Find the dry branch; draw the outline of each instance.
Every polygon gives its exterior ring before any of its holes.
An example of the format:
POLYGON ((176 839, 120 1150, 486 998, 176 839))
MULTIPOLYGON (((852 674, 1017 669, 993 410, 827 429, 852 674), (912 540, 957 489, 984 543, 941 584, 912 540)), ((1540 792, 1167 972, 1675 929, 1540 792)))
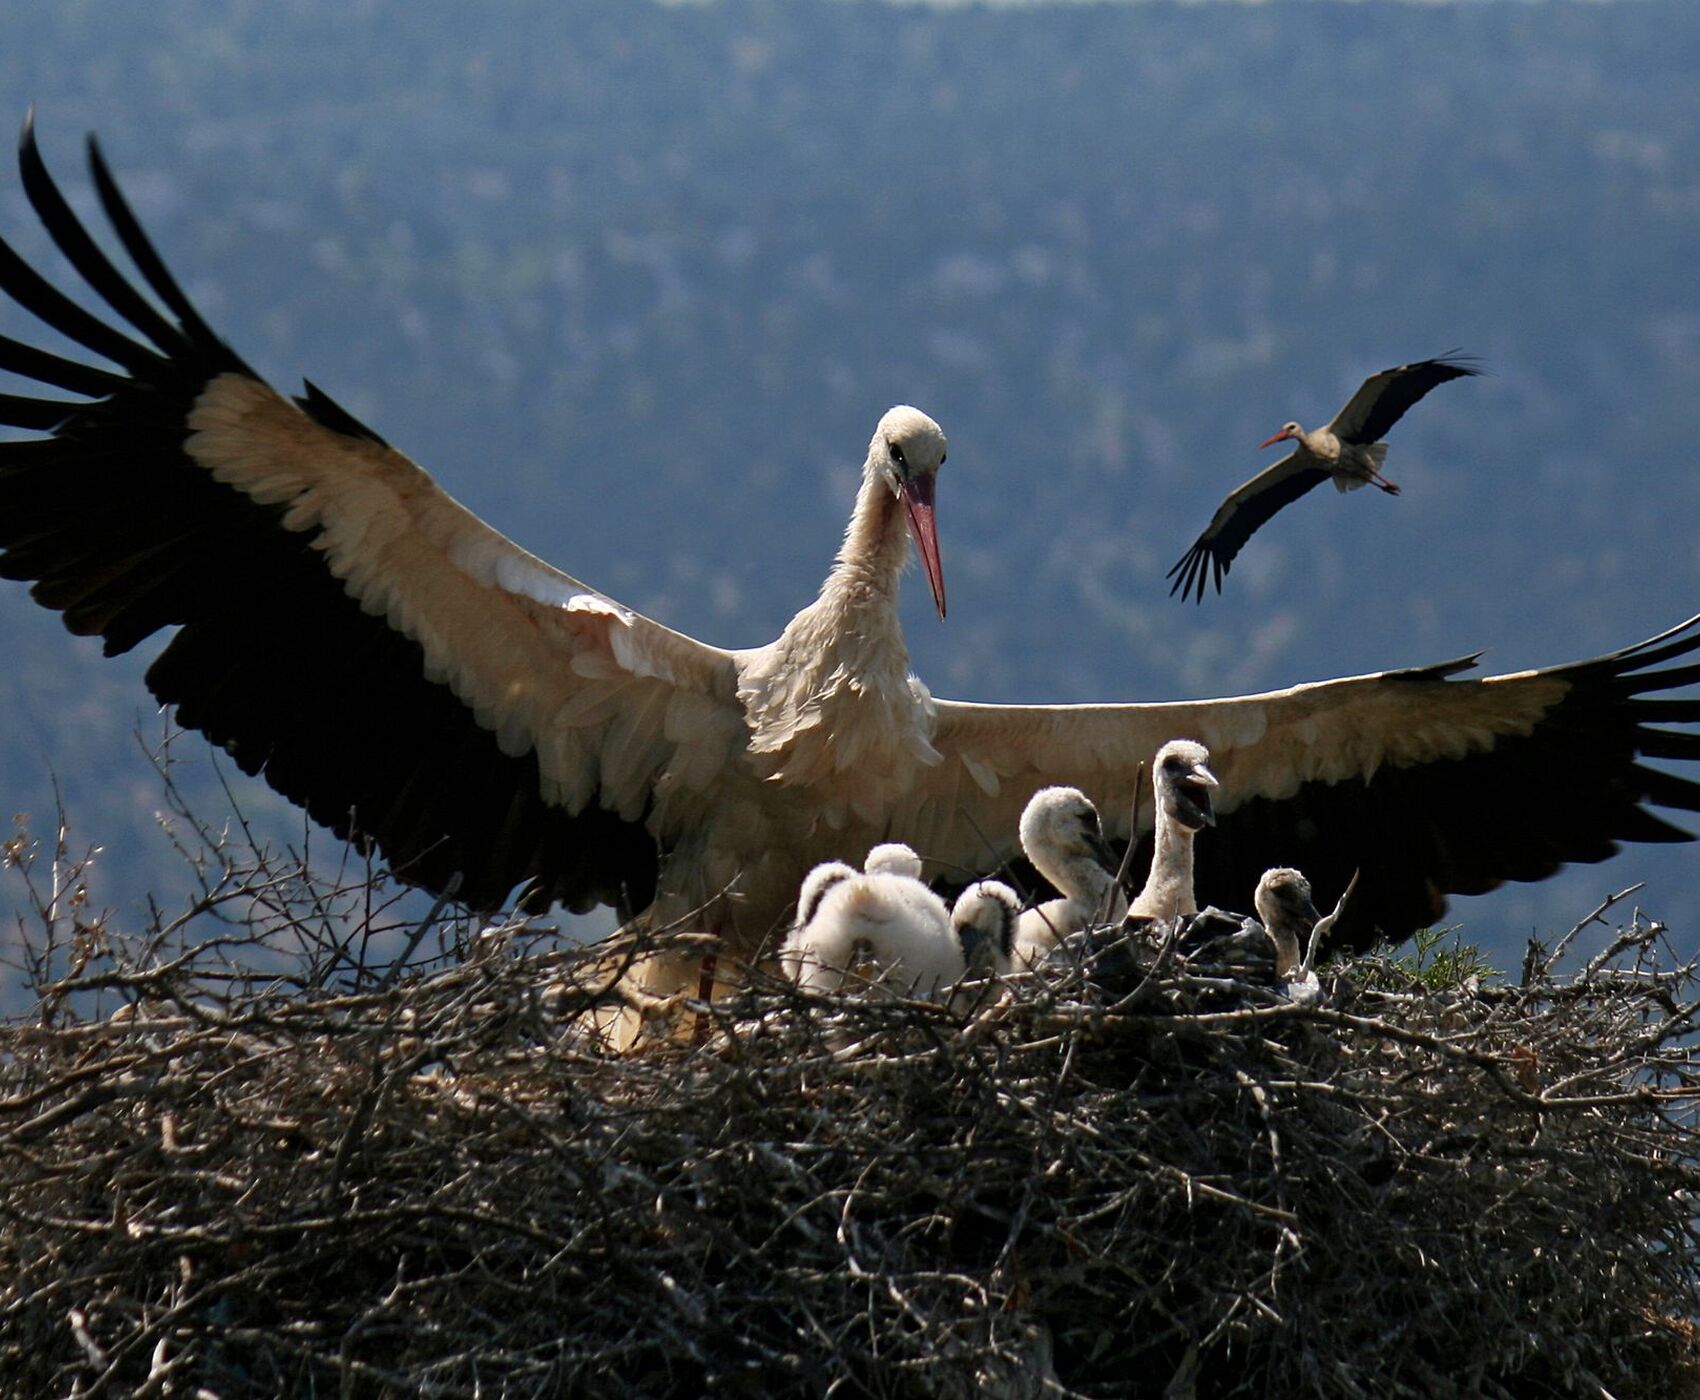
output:
POLYGON ((26 965, 38 976, 36 1013, 0 1029, 0 1370, 16 1394, 188 1396, 686 1394, 1337 1396, 1692 1394, 1696 1292, 1696 973, 1638 913, 1579 975, 1537 958, 1524 985, 1429 989, 1384 957, 1325 968, 1322 1005, 1287 1003, 1259 961, 1207 964, 1176 946, 1112 948, 1092 964, 990 991, 973 1022, 927 1003, 802 994, 757 972, 743 996, 714 1005, 710 1040, 616 1058, 550 1009, 607 1001, 606 955, 561 948, 541 925, 441 922, 432 958, 391 980, 392 951, 423 926, 379 879, 327 886, 296 866, 218 845, 197 908, 131 937, 68 910, 65 879, 46 879, 26 965))

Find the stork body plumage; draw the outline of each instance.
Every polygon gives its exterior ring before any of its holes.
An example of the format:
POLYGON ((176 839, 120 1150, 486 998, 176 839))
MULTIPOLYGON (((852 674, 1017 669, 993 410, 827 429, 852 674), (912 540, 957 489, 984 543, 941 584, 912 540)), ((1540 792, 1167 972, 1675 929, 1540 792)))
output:
POLYGON ((810 872, 799 894, 799 921, 780 952, 781 967, 799 986, 818 991, 836 990, 862 965, 869 965, 871 979, 886 987, 930 998, 955 987, 967 970, 962 945, 943 900, 916 878, 888 870, 856 873, 839 862, 828 862, 810 872))
POLYGON ((175 627, 147 674, 155 697, 320 822, 379 851, 402 879, 489 910, 529 880, 533 899, 583 910, 601 902, 671 920, 695 910, 744 957, 789 923, 802 877, 817 864, 900 838, 942 869, 983 870, 1014 854, 1025 798, 1044 785, 1073 785, 1108 812, 1111 837, 1137 840, 1123 809, 1139 768, 1174 734, 1193 735, 1212 751, 1218 827, 1196 861, 1198 895, 1229 904, 1276 858, 1333 887, 1365 868, 1351 941, 1400 936, 1437 918, 1448 892, 1479 893, 1506 879, 1539 879, 1566 861, 1605 859, 1622 840, 1685 840, 1648 805, 1700 811, 1700 786, 1637 761, 1700 758, 1696 701, 1654 698, 1696 677, 1679 659, 1700 646, 1700 618, 1642 645, 1578 664, 1485 679, 1455 679, 1472 659, 1226 699, 1148 704, 998 706, 933 699, 910 674, 896 598, 911 535, 943 612, 932 504, 944 434, 916 409, 893 410, 872 439, 845 544, 821 592, 769 646, 729 651, 679 634, 525 552, 447 496, 426 473, 311 385, 293 402, 275 391, 196 314, 90 146, 95 193, 138 280, 98 248, 49 177, 27 128, 20 157, 25 194, 73 269, 111 310, 107 319, 78 305, 0 243, 0 291, 78 348, 66 356, 0 336, 0 370, 36 381, 44 396, 0 394, 0 424, 36 434, 0 444, 0 571, 115 654, 175 627), (1524 804, 1520 821, 1500 821, 1484 790, 1524 804))
POLYGON ((1297 444, 1289 454, 1242 484, 1225 498, 1192 548, 1169 570, 1173 594, 1203 600, 1208 576, 1212 573, 1218 594, 1233 560, 1253 533, 1276 514, 1327 479, 1342 493, 1373 483, 1389 494, 1399 495, 1399 488, 1380 474, 1388 446, 1379 440, 1418 401, 1441 382, 1480 374, 1467 360, 1450 355, 1394 367, 1371 376, 1326 426, 1308 430, 1291 420, 1259 446, 1264 449, 1284 440, 1297 444))

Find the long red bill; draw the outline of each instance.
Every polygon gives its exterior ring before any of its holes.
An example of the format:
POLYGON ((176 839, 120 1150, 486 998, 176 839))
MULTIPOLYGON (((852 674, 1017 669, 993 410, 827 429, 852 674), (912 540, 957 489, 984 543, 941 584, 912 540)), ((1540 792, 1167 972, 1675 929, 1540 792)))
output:
POLYGON ((1278 432, 1259 445, 1260 450, 1268 448, 1281 441, 1289 439, 1289 433, 1284 429, 1278 432))
POLYGON ((944 620, 946 613, 946 598, 934 518, 934 476, 922 474, 902 484, 901 494, 907 513, 908 522, 925 570, 939 617, 944 620))

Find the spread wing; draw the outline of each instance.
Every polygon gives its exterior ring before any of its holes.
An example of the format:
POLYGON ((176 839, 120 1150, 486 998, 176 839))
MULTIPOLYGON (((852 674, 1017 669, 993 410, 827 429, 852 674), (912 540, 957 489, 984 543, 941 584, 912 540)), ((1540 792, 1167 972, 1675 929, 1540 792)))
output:
POLYGON ((1478 376, 1481 372, 1469 359, 1452 352, 1447 355, 1391 368, 1370 376, 1328 426, 1341 440, 1361 444, 1372 444, 1382 439, 1410 408, 1440 384, 1457 378, 1478 376))
MULTIPOLYGON (((1487 679, 1456 678, 1475 658, 1228 699, 1144 705, 999 706, 939 701, 935 747, 945 756, 892 828, 929 858, 976 872, 1014 854, 1019 813, 1035 788, 1060 782, 1081 787, 1099 806, 1108 832, 1125 841, 1135 772, 1169 738, 1193 738, 1206 744, 1219 779, 1218 827, 1200 834, 1195 851, 1199 902, 1244 910, 1263 869, 1293 865, 1309 874, 1320 902, 1331 903, 1359 867, 1362 879, 1340 936, 1362 945, 1378 931, 1396 939, 1439 918, 1448 894, 1480 894, 1507 880, 1539 880, 1566 863, 1605 860, 1624 841, 1668 842, 1690 838, 1648 808, 1700 811, 1700 785, 1640 760, 1700 760, 1700 734, 1664 726, 1700 722, 1700 700, 1661 696, 1700 680, 1700 664, 1661 665, 1700 649, 1700 616, 1648 642, 1593 660, 1487 679)), ((1139 834, 1149 833, 1152 801, 1146 790, 1139 834)))
POLYGON ((1329 472, 1311 464, 1314 460, 1308 452, 1291 452, 1231 492, 1217 509, 1208 526, 1166 576, 1173 580, 1170 597, 1178 592, 1183 600, 1193 591, 1201 604, 1206 590, 1207 568, 1212 569, 1218 594, 1235 557, 1251 535, 1278 512, 1328 478, 1329 472))
POLYGON ((98 197, 119 241, 163 312, 97 247, 50 179, 26 123, 19 160, 29 201, 72 266, 127 328, 83 310, 0 242, 0 291, 106 364, 84 363, 0 337, 0 367, 70 397, 0 396, 0 423, 48 435, 0 444, 0 575, 21 580, 76 633, 102 635, 108 655, 128 650, 170 626, 178 629, 147 672, 153 694, 323 824, 377 846, 403 878, 461 899, 488 908, 534 876, 534 898, 640 907, 650 901, 669 804, 708 787, 743 739, 732 656, 656 624, 530 555, 445 495, 427 474, 311 386, 293 403, 271 389, 207 327, 152 249, 91 140, 90 161, 98 197))

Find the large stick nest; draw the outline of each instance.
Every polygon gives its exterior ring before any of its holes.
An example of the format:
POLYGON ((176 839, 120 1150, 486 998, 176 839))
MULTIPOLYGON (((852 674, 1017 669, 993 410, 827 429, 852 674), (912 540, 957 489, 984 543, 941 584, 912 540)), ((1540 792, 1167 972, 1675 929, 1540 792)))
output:
POLYGON ((39 859, 24 835, 8 849, 36 897, 25 946, 38 1005, 0 1031, 0 1365, 9 1393, 158 1396, 675 1394, 1337 1396, 1692 1394, 1696 1292, 1696 972, 1639 913, 1585 966, 1532 956, 1521 985, 1434 984, 1385 956, 1325 968, 1323 1003, 1290 1003, 1256 962, 1219 966, 1144 947, 1118 950, 1113 979, 1074 969, 989 991, 973 1012, 853 994, 811 998, 757 974, 747 995, 713 1005, 709 1037, 614 1057, 583 1032, 585 1008, 607 998, 607 950, 566 951, 537 927, 435 924, 425 960, 394 976, 371 960, 406 937, 381 881, 329 885, 265 860, 201 859, 202 896, 185 914, 124 937, 78 906, 75 865, 39 859))

